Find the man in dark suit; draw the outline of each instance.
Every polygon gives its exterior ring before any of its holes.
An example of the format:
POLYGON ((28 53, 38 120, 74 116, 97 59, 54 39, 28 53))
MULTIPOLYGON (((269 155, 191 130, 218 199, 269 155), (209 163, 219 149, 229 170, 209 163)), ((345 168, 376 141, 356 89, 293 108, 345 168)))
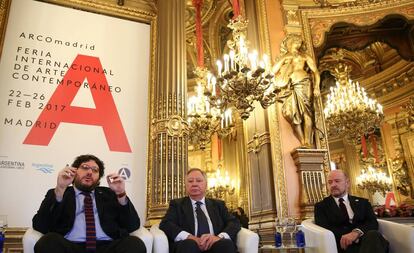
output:
POLYGON ((75 159, 71 167, 67 166, 58 173, 57 184, 55 188, 48 191, 37 213, 33 218, 33 228, 44 234, 36 244, 34 249, 36 253, 56 253, 65 252, 81 253, 88 252, 145 253, 146 249, 142 240, 128 234, 140 228, 140 220, 134 206, 126 195, 124 180, 117 173, 108 174, 107 179, 109 187, 99 187, 99 180, 104 174, 104 163, 94 155, 81 155, 75 159), (68 186, 73 183, 73 187, 68 186))
POLYGON ((171 200, 169 208, 165 216, 160 224, 160 229, 164 231, 168 237, 170 252, 179 253, 197 253, 201 252, 222 253, 236 253, 236 248, 235 244, 237 234, 240 229, 240 224, 238 220, 229 213, 223 201, 215 199, 205 198, 207 183, 207 178, 205 172, 194 167, 187 172, 185 185, 188 196, 183 198, 171 200))
POLYGON ((333 232, 335 236, 337 245, 338 252, 343 253, 384 253, 388 252, 388 243, 378 231, 378 223, 371 205, 367 199, 357 197, 348 195, 348 191, 350 184, 349 178, 343 170, 332 170, 328 176, 328 184, 331 195, 315 205, 315 223, 333 232))

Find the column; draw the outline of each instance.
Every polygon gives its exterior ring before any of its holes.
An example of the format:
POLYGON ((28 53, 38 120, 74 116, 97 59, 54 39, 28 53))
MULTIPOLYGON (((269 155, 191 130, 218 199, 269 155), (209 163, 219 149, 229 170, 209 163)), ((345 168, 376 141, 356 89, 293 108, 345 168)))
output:
POLYGON ((188 144, 186 114, 186 96, 187 82, 186 75, 185 24, 185 0, 158 1, 158 11, 157 63, 156 86, 151 98, 151 138, 149 150, 149 164, 147 190, 147 214, 149 225, 156 223, 163 217, 171 199, 180 197, 185 194, 184 179, 188 163, 188 144))

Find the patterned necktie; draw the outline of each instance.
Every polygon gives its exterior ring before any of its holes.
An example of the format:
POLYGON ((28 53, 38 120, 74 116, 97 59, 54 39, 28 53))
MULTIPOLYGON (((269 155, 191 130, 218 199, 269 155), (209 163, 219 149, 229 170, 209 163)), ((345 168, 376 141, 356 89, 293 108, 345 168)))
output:
POLYGON ((347 209, 344 203, 344 199, 343 198, 339 198, 339 206, 341 210, 343 217, 347 219, 346 220, 348 223, 350 219, 349 220, 349 216, 347 210, 347 209))
POLYGON ((209 234, 210 232, 208 222, 206 217, 204 213, 201 208, 201 206, 203 203, 199 201, 196 202, 196 207, 195 212, 196 210, 196 215, 198 227, 197 236, 199 237, 204 234, 209 234))
POLYGON ((81 193, 85 196, 84 201, 84 211, 85 215, 86 231, 86 250, 90 252, 92 252, 96 251, 96 233, 94 215, 92 199, 89 192, 83 192, 81 193))

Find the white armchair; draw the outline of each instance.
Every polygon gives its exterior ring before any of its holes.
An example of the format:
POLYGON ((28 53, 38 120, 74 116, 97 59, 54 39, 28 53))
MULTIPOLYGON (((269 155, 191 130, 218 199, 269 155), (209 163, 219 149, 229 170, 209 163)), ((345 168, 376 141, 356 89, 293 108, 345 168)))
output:
MULTIPOLYGON (((390 243, 390 253, 414 252, 414 227, 407 225, 384 220, 378 219, 379 226, 379 230, 383 235, 390 243)), ((302 224, 303 230, 305 234, 306 245, 311 247, 315 247, 319 253, 337 253, 335 238, 332 232, 315 224, 314 223, 313 219, 303 220, 302 224)))
MULTIPOLYGON (((259 236, 254 232, 248 229, 242 228, 237 235, 237 248, 240 253, 257 253, 259 244, 259 236)), ((154 239, 153 248, 153 253, 169 253, 168 241, 167 237, 163 231, 159 229, 159 224, 156 224, 151 227, 150 231, 152 234, 154 239)))
MULTIPOLYGON (((26 253, 34 253, 34 246, 39 239, 43 236, 43 234, 37 231, 32 228, 29 228, 25 233, 23 237, 23 252, 26 253)), ((146 247, 147 251, 147 253, 151 253, 152 250, 153 238, 152 234, 146 229, 142 227, 137 230, 131 233, 130 234, 130 235, 139 237, 144 243, 146 247)))

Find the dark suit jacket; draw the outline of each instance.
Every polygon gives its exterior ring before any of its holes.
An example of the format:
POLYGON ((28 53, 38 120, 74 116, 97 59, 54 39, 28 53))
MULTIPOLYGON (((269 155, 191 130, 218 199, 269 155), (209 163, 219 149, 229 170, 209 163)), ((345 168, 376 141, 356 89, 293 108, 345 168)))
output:
POLYGON ((320 226, 332 231, 335 236, 338 248, 341 247, 339 243, 341 236, 350 232, 356 228, 361 229, 365 234, 370 230, 378 230, 378 223, 372 207, 367 199, 348 195, 349 202, 354 214, 353 218, 352 223, 349 223, 343 216, 339 207, 336 203, 334 198, 331 195, 315 205, 315 223, 320 226))
MULTIPOLYGON (((130 200, 125 206, 119 205, 116 194, 109 188, 105 187, 97 187, 95 190, 95 199, 101 227, 106 234, 115 240, 126 236, 140 227, 140 220, 136 211, 130 200)), ((75 192, 73 187, 68 187, 65 192, 61 202, 57 202, 55 196, 54 189, 50 189, 47 193, 37 213, 33 218, 33 228, 41 233, 56 232, 64 236, 72 229, 74 223, 76 207, 75 196, 75 192)))
MULTIPOLYGON (((185 198, 175 199, 170 201, 170 204, 166 214, 160 224, 160 229, 164 231, 168 238, 171 250, 175 238, 181 231, 185 231, 193 235, 195 234, 195 221, 191 201, 189 197, 183 197, 185 198)), ((235 244, 237 235, 240 229, 240 223, 234 216, 229 213, 223 201, 214 199, 205 198, 206 207, 214 229, 214 234, 217 235, 222 232, 226 232, 235 244)))

